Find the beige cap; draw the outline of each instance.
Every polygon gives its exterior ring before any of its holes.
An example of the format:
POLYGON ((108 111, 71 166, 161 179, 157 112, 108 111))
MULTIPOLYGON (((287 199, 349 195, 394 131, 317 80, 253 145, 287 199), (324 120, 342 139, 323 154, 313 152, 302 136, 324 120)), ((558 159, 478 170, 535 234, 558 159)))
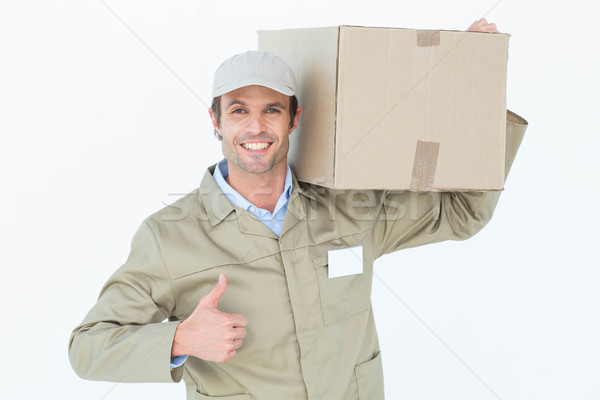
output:
POLYGON ((261 51, 249 51, 231 57, 221 64, 215 73, 212 92, 213 98, 242 87, 253 85, 258 85, 267 87, 288 96, 296 95, 296 82, 294 72, 286 63, 273 53, 261 51))

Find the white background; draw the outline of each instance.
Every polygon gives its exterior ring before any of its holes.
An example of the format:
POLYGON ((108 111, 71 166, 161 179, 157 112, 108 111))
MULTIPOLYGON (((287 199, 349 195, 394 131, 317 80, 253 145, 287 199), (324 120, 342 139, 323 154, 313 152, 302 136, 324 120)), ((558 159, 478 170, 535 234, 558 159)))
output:
POLYGON ((213 72, 219 63, 232 54, 256 48, 256 30, 345 24, 433 29, 464 29, 484 14, 504 31, 511 33, 508 84, 508 106, 531 123, 492 222, 479 234, 467 242, 449 242, 395 253, 378 260, 373 298, 384 362, 387 399, 546 399, 600 399, 600 274, 598 270, 599 121, 599 53, 597 49, 597 17, 583 0, 552 2, 504 0, 499 2, 487 0, 423 1, 299 1, 277 0, 243 1, 74 1, 1 1, 0 6, 0 206, 1 264, 0 303, 3 307, 0 399, 147 399, 184 398, 184 384, 118 384, 80 380, 71 370, 66 353, 69 335, 95 301, 102 284, 126 259, 133 233, 145 217, 198 185, 206 167, 220 159, 220 146, 213 136, 207 113, 213 72))

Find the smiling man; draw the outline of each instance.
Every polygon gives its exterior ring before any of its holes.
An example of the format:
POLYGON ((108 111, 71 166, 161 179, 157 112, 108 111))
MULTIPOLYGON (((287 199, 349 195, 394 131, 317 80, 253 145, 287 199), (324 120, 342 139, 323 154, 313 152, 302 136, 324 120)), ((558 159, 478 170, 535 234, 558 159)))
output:
MULTIPOLYGON (((248 194, 247 199, 260 208, 273 211, 279 195, 282 191, 284 182, 281 178, 285 176, 287 171, 287 154, 289 146, 289 136, 298 124, 302 109, 298 106, 292 117, 290 110, 292 100, 287 96, 267 87, 256 85, 249 85, 224 94, 218 98, 224 108, 220 116, 213 107, 210 111, 212 122, 222 141, 222 147, 229 171, 227 182, 233 187, 238 188, 240 192, 248 194)), ((250 53, 263 57, 265 53, 250 53)))
MULTIPOLYGON (((404 248, 446 240, 464 240, 479 231, 491 218, 499 192, 445 193, 420 195, 403 192, 375 191, 335 191, 298 182, 287 163, 289 136, 297 126, 302 113, 296 98, 297 90, 293 71, 272 53, 251 51, 230 58, 216 70, 210 119, 221 142, 225 159, 208 169, 198 189, 145 220, 133 239, 131 252, 125 264, 106 283, 95 306, 71 335, 70 358, 74 369, 83 378, 121 382, 165 382, 185 380, 189 399, 383 399, 382 363, 370 300, 373 261, 382 255, 404 248)), ((511 165, 527 124, 522 118, 508 112, 506 168, 511 165)), ((480 28, 491 29, 486 21, 480 28)))

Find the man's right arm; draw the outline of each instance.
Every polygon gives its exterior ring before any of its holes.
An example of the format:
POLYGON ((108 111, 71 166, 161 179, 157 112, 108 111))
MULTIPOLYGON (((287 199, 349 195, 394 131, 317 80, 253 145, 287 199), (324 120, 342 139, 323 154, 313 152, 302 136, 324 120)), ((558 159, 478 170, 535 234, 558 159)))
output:
POLYGON ((160 322, 172 315, 175 303, 169 276, 156 238, 148 223, 144 222, 137 231, 132 241, 131 252, 125 264, 113 274, 103 288, 97 302, 81 323, 72 333, 69 345, 69 355, 72 367, 79 376, 86 379, 121 382, 167 382, 180 380, 182 373, 181 368, 171 371, 170 362, 172 343, 179 321, 171 322, 160 322))
POLYGON ((144 222, 134 237, 130 254, 126 262, 109 280, 104 287, 96 304, 72 334, 69 349, 71 364, 78 375, 85 379, 124 382, 167 382, 181 380, 182 368, 172 368, 173 358, 183 355, 190 355, 209 361, 225 361, 234 356, 246 334, 246 320, 242 315, 225 313, 217 309, 217 302, 227 288, 227 277, 222 273, 219 281, 210 292, 200 300, 194 312, 184 321, 160 322, 175 313, 175 295, 171 289, 171 280, 155 235, 149 224, 144 222))

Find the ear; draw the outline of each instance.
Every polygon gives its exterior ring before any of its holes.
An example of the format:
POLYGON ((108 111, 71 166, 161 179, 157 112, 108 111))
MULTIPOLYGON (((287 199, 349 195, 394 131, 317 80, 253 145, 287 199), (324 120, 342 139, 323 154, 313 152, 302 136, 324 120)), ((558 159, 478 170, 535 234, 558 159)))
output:
POLYGON ((209 108, 208 110, 211 120, 213 126, 215 130, 218 130, 219 128, 217 124, 216 117, 212 108, 209 108))
POLYGON ((290 129, 288 134, 290 134, 295 130, 299 123, 300 118, 303 110, 302 107, 299 106, 297 109, 296 115, 295 115, 292 127, 290 129))

